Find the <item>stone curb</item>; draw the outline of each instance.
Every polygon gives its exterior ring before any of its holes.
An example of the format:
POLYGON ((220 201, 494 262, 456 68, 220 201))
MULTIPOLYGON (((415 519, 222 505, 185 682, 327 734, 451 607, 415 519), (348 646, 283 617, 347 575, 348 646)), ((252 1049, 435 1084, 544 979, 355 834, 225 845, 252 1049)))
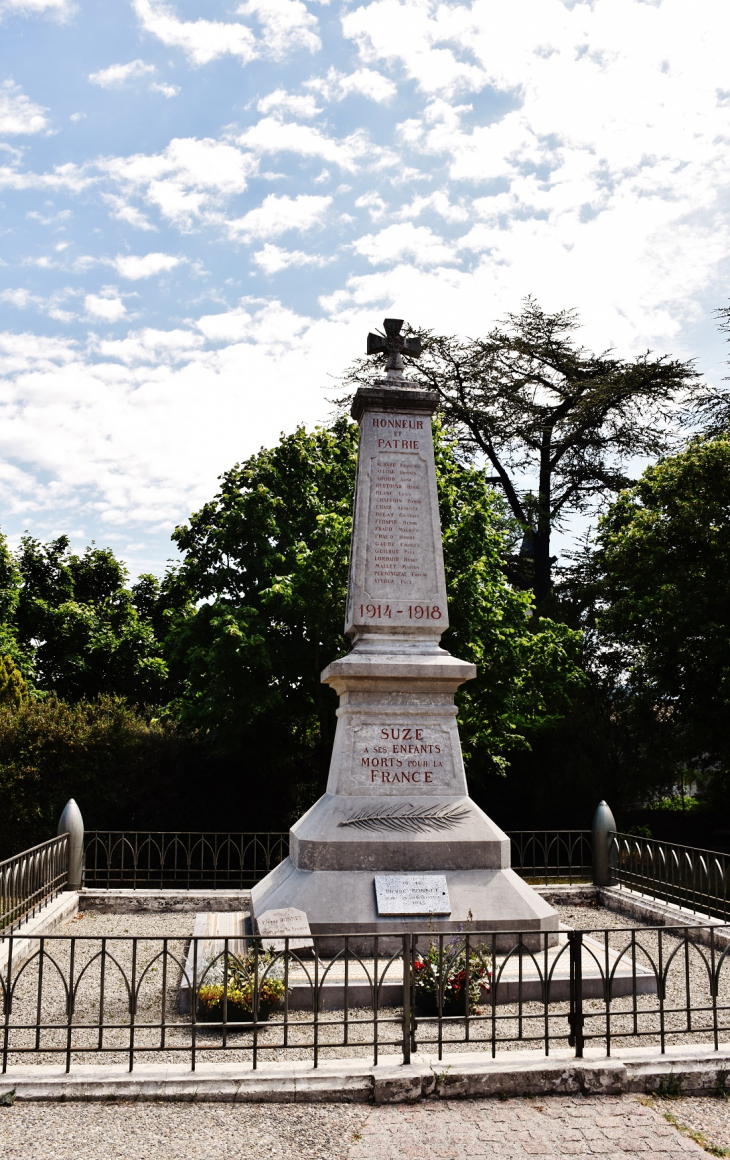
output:
POLYGON ((231 890, 207 888, 184 890, 139 889, 109 889, 83 888, 79 893, 79 910, 119 914, 181 912, 228 912, 249 909, 251 890, 231 890))
POLYGON ((630 1049, 611 1059, 599 1056, 578 1060, 565 1049, 548 1058, 536 1051, 509 1053, 494 1061, 480 1053, 457 1053, 439 1059, 418 1055, 410 1065, 388 1064, 366 1067, 358 1060, 327 1061, 315 1069, 307 1062, 268 1064, 253 1072, 236 1064, 202 1065, 194 1073, 182 1065, 139 1065, 132 1074, 116 1066, 80 1066, 67 1075, 60 1067, 45 1065, 15 1068, 0 1077, 0 1096, 13 1091, 17 1101, 142 1101, 291 1103, 411 1103, 426 1099, 439 1099, 567 1095, 614 1095, 659 1092, 669 1082, 684 1095, 713 1095, 730 1072, 730 1045, 723 1045, 718 1051, 677 1048, 662 1056, 647 1049, 630 1049))
MULTIPOLYGON (((15 965, 21 964, 38 949, 38 938, 52 933, 59 926, 77 913, 79 896, 76 891, 64 891, 51 901, 41 907, 33 917, 23 922, 13 933, 13 961, 15 965)), ((0 971, 7 966, 10 944, 8 931, 6 936, 0 936, 0 971)))

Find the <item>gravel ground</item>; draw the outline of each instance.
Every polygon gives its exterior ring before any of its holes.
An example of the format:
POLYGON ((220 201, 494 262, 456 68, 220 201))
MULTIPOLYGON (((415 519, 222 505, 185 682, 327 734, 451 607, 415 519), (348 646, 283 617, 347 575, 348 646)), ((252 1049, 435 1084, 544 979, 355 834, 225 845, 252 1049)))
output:
MULTIPOLYGON (((159 1028, 134 1027, 135 1060, 142 1062, 188 1062, 191 1038, 189 1023, 177 1013, 178 984, 194 919, 193 913, 109 915, 86 911, 59 928, 59 934, 93 935, 93 939, 75 943, 74 980, 79 980, 74 1015, 73 1042, 76 1062, 126 1063, 130 1037, 127 981, 132 973, 131 944, 117 941, 120 935, 139 935, 152 941, 138 944, 135 976, 141 982, 135 1019, 137 1024, 159 1022, 164 1005, 168 1027, 163 1041, 159 1028), (100 939, 107 938, 103 1016, 105 1024, 118 1023, 118 1028, 105 1027, 99 1052, 100 939), (166 972, 159 956, 162 936, 168 936, 168 966, 166 972)), ((45 1022, 55 1024, 36 1039, 35 1031, 18 1029, 18 1023, 34 1024, 38 1005, 38 964, 31 964, 20 977, 13 1005, 11 1047, 41 1048, 28 1053, 12 1052, 8 1063, 61 1063, 64 1055, 47 1050, 67 1046, 66 980, 69 972, 69 944, 47 941, 59 970, 49 961, 44 966, 42 1011, 45 1022)), ((664 964, 675 949, 680 948, 669 969, 665 1005, 665 1043, 713 1043, 709 1030, 712 1003, 706 966, 707 948, 689 947, 686 954, 678 939, 663 932, 661 938, 664 964), (689 1021, 686 1009, 688 987, 693 1013, 689 1021)), ((612 1049, 660 1044, 657 995, 615 999, 611 1005, 612 1049)), ((323 1013, 316 1032, 322 1058, 349 1057, 373 1058, 371 1010, 351 1010, 346 1043, 340 1023, 340 1013, 323 1013)), ((287 1029, 277 1012, 257 1037, 260 1060, 312 1059, 312 1013, 291 1011, 287 1029)), ((542 1047, 546 1014, 540 1003, 524 1003, 520 1019, 516 1005, 498 1005, 495 1022, 500 1051, 542 1047)), ((590 930, 608 928, 608 944, 618 950, 630 945, 630 936, 616 928, 638 925, 610 911, 590 906, 560 906, 561 920, 569 926, 590 930)), ((481 1041, 488 1045, 493 1028, 488 1004, 481 1008, 486 1019, 472 1022, 469 1043, 463 1043, 463 1024, 443 1025, 444 1050, 475 1050, 481 1041)), ((391 1007, 380 1014, 378 1054, 400 1054, 400 1010, 391 1007)), ((598 1036, 589 1045, 605 1047, 605 1009, 602 1000, 585 1001, 586 1033, 598 1036)), ((229 1033, 225 1056, 229 1062, 252 1060, 252 1032, 229 1033)), ((551 1004, 549 1019, 553 1046, 567 1046, 567 1002, 551 1004)), ((724 1041, 730 1026, 730 961, 726 960, 721 975, 718 999, 724 1041)), ((197 1060, 211 1062, 221 1058, 222 1044, 219 1033, 203 1030, 198 1035, 197 1060)), ((659 935, 648 928, 637 937, 637 962, 658 961, 659 935)), ((436 1025, 419 1020, 418 1048, 438 1052, 436 1025)))
POLYGON ((223 1160, 253 1157, 305 1158, 309 1160, 339 1160, 347 1155, 350 1144, 360 1132, 370 1109, 361 1105, 189 1105, 172 1103, 53 1105, 16 1103, 12 1108, 0 1108, 0 1154, 7 1160, 136 1160, 223 1160))
POLYGON ((476 1157, 587 1156, 600 1155, 618 1160, 638 1151, 658 1160, 671 1160, 682 1155, 723 1155, 721 1140, 727 1139, 727 1105, 717 1100, 648 1101, 628 1096, 612 1097, 442 1101, 380 1107, 337 1105, 194 1105, 161 1103, 98 1105, 20 1104, 0 1110, 0 1153, 9 1160, 134 1160, 230 1160, 253 1156, 314 1160, 399 1160, 403 1157, 442 1157, 446 1160, 472 1160, 476 1157), (725 1113, 725 1136, 714 1125, 713 1117, 725 1113))

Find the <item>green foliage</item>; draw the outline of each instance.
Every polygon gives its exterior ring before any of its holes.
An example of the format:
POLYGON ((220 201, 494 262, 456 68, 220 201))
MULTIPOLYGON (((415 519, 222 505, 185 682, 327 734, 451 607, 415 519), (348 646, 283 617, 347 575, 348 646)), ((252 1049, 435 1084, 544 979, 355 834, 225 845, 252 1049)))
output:
MULTIPOLYGON (((289 799, 289 811, 297 813, 323 788, 334 733, 336 698, 320 681, 321 670, 348 646, 342 634, 357 452, 357 427, 341 418, 330 428, 306 432, 303 427, 224 475, 219 495, 173 534, 185 558, 171 585, 205 602, 169 638, 171 671, 184 688, 171 709, 185 725, 201 730, 224 752, 240 754, 240 769, 253 798, 262 791, 283 801, 288 786, 296 785, 299 795, 289 799)), ((452 628, 444 639, 445 646, 480 665, 480 677, 461 697, 464 741, 473 774, 480 763, 489 771, 505 766, 507 752, 527 744, 527 732, 551 723, 566 705, 572 689, 582 680, 578 664, 580 636, 561 625, 534 620, 528 595, 514 592, 505 578, 503 559, 514 534, 501 504, 479 471, 459 463, 453 449, 437 428, 437 468, 452 628)))
POLYGON ((318 783, 328 763, 333 736, 335 696, 319 679, 321 670, 343 648, 342 627, 357 446, 355 427, 342 421, 329 430, 298 431, 224 474, 218 495, 173 534, 185 560, 171 585, 202 602, 195 615, 180 622, 169 640, 170 665, 185 690, 171 708, 184 725, 201 730, 223 752, 237 756, 251 791, 267 776, 271 795, 304 792, 309 783, 318 783))
POLYGON ((651 800, 646 804, 646 809, 652 811, 677 812, 687 812, 698 813, 706 809, 706 803, 698 797, 676 795, 669 797, 662 797, 651 800))
POLYGON ((26 535, 18 553, 13 592, 13 625, 17 644, 25 656, 32 658, 32 674, 36 687, 73 701, 105 693, 122 695, 137 703, 161 703, 167 680, 167 667, 151 616, 149 594, 127 588, 128 573, 110 549, 90 547, 80 556, 69 551, 69 537, 63 536, 45 545, 26 535))
POLYGON ((529 746, 528 736, 557 721, 567 708, 573 695, 586 680, 580 667, 581 635, 564 625, 534 616, 531 593, 515 591, 506 580, 504 560, 509 555, 514 529, 506 515, 503 501, 486 481, 482 472, 459 463, 454 447, 437 429, 436 461, 451 628, 443 637, 444 648, 477 666, 478 676, 458 693, 462 743, 469 772, 475 780, 490 772, 505 772, 506 754, 529 746))
POLYGON ((680 765, 701 769, 719 765, 726 774, 730 767, 730 737, 727 727, 730 709, 730 435, 710 441, 694 440, 681 454, 667 458, 646 470, 637 486, 623 493, 599 524, 593 579, 598 604, 597 629, 612 657, 613 667, 626 673, 625 710, 638 728, 646 722, 654 738, 653 751, 669 752, 674 768, 680 765))
POLYGON ((28 687, 20 671, 11 657, 7 656, 0 656, 0 705, 7 705, 18 709, 28 698, 28 687))
POLYGON ((0 858, 52 836, 64 805, 72 795, 79 801, 87 825, 93 828, 155 828, 164 817, 162 828, 185 827, 193 817, 206 818, 195 795, 205 756, 195 739, 169 723, 159 722, 130 708, 120 697, 102 696, 93 701, 71 704, 52 696, 44 699, 30 698, 18 707, 0 704, 0 858))
POLYGON ((600 521, 594 545, 586 545, 568 573, 561 589, 563 614, 584 628, 593 702, 587 728, 604 739, 598 759, 603 765, 601 792, 623 797, 626 802, 665 795, 680 782, 695 777, 707 783, 719 809, 730 788, 730 746, 727 726, 730 691, 730 441, 727 435, 713 440, 694 440, 682 452, 646 469, 638 484, 622 493, 600 521))

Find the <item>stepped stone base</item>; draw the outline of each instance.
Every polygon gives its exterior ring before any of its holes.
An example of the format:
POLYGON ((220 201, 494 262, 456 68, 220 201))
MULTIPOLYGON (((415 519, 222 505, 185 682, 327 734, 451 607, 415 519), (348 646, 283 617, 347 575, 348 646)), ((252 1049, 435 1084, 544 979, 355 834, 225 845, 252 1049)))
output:
MULTIPOLYGON (((347 944, 357 953, 373 955, 373 933, 382 936, 407 931, 431 931, 435 934, 462 932, 467 925, 478 931, 499 931, 550 932, 549 945, 557 943, 559 920, 554 909, 510 869, 491 870, 485 869, 445 870, 452 910, 448 917, 411 916, 382 918, 378 915, 373 871, 309 871, 300 869, 288 858, 251 890, 252 916, 282 906, 293 906, 306 912, 314 936, 334 936, 318 942, 318 954, 326 956, 333 955, 343 948, 343 933, 354 935, 347 944)), ((401 939, 380 939, 379 953, 392 952, 402 945, 401 939)), ((497 940, 497 949, 507 949, 514 944, 514 937, 497 940)), ((532 940, 525 940, 526 950, 544 946, 544 938, 532 940)))

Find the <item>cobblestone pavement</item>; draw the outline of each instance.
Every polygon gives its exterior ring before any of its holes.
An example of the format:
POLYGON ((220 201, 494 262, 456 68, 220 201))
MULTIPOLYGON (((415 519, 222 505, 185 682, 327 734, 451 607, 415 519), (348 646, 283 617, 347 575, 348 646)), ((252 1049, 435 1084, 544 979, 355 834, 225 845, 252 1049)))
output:
POLYGON ((689 1154, 707 1157, 705 1149, 668 1123, 659 1110, 641 1103, 636 1097, 592 1098, 547 1097, 543 1099, 480 1100, 437 1102, 372 1109, 361 1131, 361 1136, 344 1155, 350 1160, 388 1160, 392 1158, 421 1157, 467 1160, 478 1157, 595 1156, 622 1158, 628 1154, 643 1153, 657 1160, 689 1154))
POLYGON ((448 1101, 372 1108, 361 1105, 255 1105, 147 1103, 91 1104, 20 1104, 0 1109, 0 1154, 6 1160, 129 1160, 247 1160, 252 1156, 293 1160, 386 1160, 409 1157, 466 1160, 479 1157, 600 1156, 608 1160, 640 1152, 655 1160, 674 1160, 683 1155, 724 1155, 721 1136, 727 1125, 727 1104, 711 1098, 686 1100, 646 1100, 626 1096, 581 1098, 559 1097, 448 1101))

